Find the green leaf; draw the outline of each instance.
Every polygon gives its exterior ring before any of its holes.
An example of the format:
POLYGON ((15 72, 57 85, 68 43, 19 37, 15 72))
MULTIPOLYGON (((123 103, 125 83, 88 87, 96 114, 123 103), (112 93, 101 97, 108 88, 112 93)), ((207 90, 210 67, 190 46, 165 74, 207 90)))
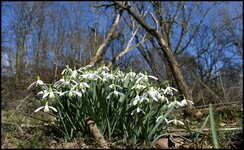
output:
POLYGON ((198 137, 200 134, 200 132, 201 134, 204 127, 205 127, 209 119, 209 115, 208 115, 205 120, 203 124, 197 133, 197 134, 194 140, 194 143, 197 141, 198 137))
POLYGON ((210 117, 211 129, 213 144, 215 149, 221 148, 220 147, 218 143, 216 131, 215 126, 214 115, 211 103, 209 106, 210 108, 209 109, 210 117))
POLYGON ((124 101, 125 97, 126 96, 120 96, 119 102, 122 103, 124 101))
POLYGON ((130 79, 128 75, 127 78, 125 80, 124 87, 126 87, 127 88, 129 83, 129 79, 130 79))
POLYGON ((148 138, 150 141, 151 138, 158 128, 158 127, 169 114, 173 109, 175 107, 173 106, 171 107, 170 107, 163 117, 161 117, 150 133, 148 138))
POLYGON ((111 139, 111 135, 112 135, 110 122, 108 117, 106 117, 108 128, 109 139, 111 139))

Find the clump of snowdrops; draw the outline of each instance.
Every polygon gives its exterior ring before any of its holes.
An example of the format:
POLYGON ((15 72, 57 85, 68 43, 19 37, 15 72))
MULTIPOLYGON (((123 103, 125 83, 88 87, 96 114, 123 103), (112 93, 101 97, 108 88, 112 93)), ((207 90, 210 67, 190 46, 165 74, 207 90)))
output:
POLYGON ((112 70, 103 65, 97 67, 86 66, 79 69, 72 69, 67 66, 62 73, 62 79, 53 84, 46 84, 38 77, 36 82, 32 83, 27 89, 38 88, 37 96, 41 97, 43 105, 35 110, 35 113, 43 109, 44 112, 50 112, 55 116, 60 129, 66 140, 72 139, 78 132, 87 133, 88 129, 86 123, 86 119, 89 117, 95 121, 102 134, 107 138, 118 137, 121 142, 134 144, 145 142, 150 145, 155 138, 166 132, 167 125, 171 124, 180 125, 184 125, 184 123, 174 117, 168 118, 170 113, 175 108, 186 106, 188 102, 192 103, 191 101, 184 99, 178 101, 176 96, 174 96, 178 91, 174 88, 166 84, 161 87, 157 84, 156 85, 157 78, 153 76, 141 73, 137 73, 132 71, 125 73, 118 69, 112 70))

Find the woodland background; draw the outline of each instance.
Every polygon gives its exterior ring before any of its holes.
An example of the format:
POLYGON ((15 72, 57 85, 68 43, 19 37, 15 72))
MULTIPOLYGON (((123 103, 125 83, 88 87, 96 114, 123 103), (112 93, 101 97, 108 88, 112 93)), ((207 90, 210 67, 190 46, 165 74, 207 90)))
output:
POLYGON ((242 105, 243 97, 243 2, 181 2, 177 1, 171 2, 91 2, 1 2, 1 105, 2 115, 17 113, 20 109, 29 114, 35 109, 31 109, 35 102, 25 100, 33 96, 27 91, 27 87, 39 76, 45 83, 53 83, 58 80, 65 65, 78 68, 90 64, 95 65, 103 62, 107 65, 114 68, 118 67, 122 70, 127 71, 131 68, 137 71, 147 72, 159 78, 159 83, 167 81, 189 99, 192 99, 196 108, 202 108, 211 103, 220 106, 227 106, 233 104, 242 105))

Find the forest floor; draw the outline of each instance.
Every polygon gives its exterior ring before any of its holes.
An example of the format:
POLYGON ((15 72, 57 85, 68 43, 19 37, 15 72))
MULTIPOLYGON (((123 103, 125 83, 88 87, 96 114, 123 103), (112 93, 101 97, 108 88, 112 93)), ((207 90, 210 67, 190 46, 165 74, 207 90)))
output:
MULTIPOLYGON (((78 137, 72 141, 68 142, 64 142, 64 140, 55 128, 53 124, 43 122, 39 119, 47 120, 48 116, 43 113, 35 114, 32 112, 27 112, 23 110, 15 109, 9 109, 5 108, 5 109, 1 111, 1 148, 84 148, 88 149, 99 148, 99 147, 95 140, 92 136, 82 137, 78 137)), ((219 143, 222 148, 230 148, 237 149, 243 146, 243 133, 242 126, 243 110, 242 105, 231 104, 233 105, 224 106, 220 107, 214 111, 215 117, 215 121, 217 129, 225 129, 217 131, 218 139, 219 143)), ((207 135, 204 139, 206 144, 212 147, 211 136, 210 131, 204 133, 207 135)), ((129 148, 129 145, 116 145, 108 141, 109 148, 129 148)), ((194 122, 199 122, 203 123, 208 113, 207 109, 205 110, 201 109, 203 116, 199 119, 194 122)), ((197 123, 191 127, 199 127, 202 125, 196 126, 197 123)), ((143 147, 143 146, 138 146, 138 148, 143 147)))
MULTIPOLYGON (((53 120, 46 114, 42 112, 35 113, 33 112, 39 105, 35 99, 34 94, 26 93, 20 93, 22 92, 17 90, 13 93, 8 92, 4 89, 7 87, 2 86, 1 93, 1 148, 60 148, 95 149, 99 148, 98 144, 92 135, 82 136, 78 136, 71 141, 65 142, 62 136, 55 127, 55 124, 49 123, 53 120)), ((217 130, 217 137, 221 148, 232 149, 240 149, 243 145, 243 102, 236 103, 221 105, 213 105, 215 122, 217 130)), ((209 113, 209 109, 207 108, 198 109, 195 111, 201 114, 190 119, 190 126, 192 130, 201 128, 204 121, 209 113)), ((213 148, 212 139, 210 130, 204 131, 204 136, 201 136, 201 144, 209 146, 206 148, 213 148)), ((116 137, 110 141, 105 137, 108 143, 109 148, 114 149, 114 148, 118 149, 131 148, 131 145, 120 144, 116 144, 116 137)), ((144 145, 139 145, 135 148, 145 148, 144 145)), ((210 126, 209 123, 204 127, 209 130, 210 126)), ((15 88, 13 87, 8 87, 11 85, 5 85, 9 88, 15 88)))

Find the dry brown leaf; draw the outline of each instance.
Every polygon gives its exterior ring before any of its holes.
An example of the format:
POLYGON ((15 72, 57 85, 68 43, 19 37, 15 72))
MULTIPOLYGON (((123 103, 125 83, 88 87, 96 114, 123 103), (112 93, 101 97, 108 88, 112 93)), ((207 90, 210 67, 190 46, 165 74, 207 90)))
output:
POLYGON ((198 111, 194 114, 197 118, 201 118, 203 115, 204 114, 200 111, 198 111))
POLYGON ((222 122, 220 124, 221 128, 222 127, 226 126, 226 124, 222 122))
POLYGON ((168 138, 163 137, 163 138, 158 139, 154 144, 153 147, 157 149, 169 149, 168 142, 168 138))

